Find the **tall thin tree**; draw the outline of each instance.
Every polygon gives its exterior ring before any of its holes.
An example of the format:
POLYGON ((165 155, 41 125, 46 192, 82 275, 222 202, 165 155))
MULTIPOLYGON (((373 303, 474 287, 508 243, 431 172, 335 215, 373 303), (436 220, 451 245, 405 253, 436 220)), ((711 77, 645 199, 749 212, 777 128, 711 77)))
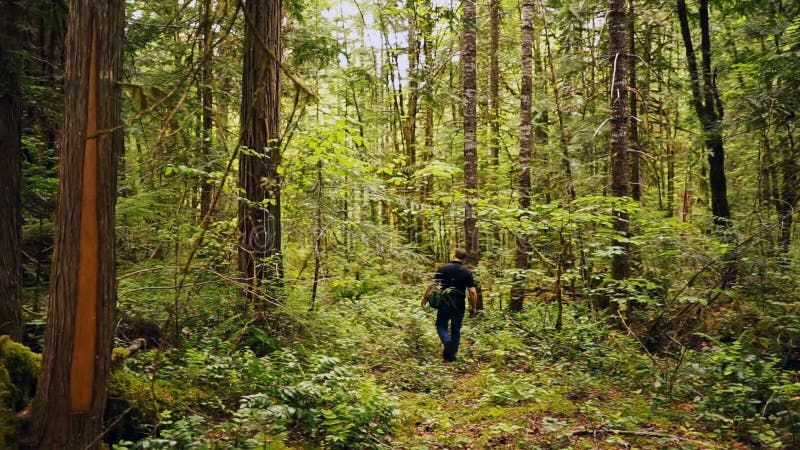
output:
MULTIPOLYGON (((402 133, 406 156, 406 165, 410 172, 416 170, 417 158, 417 118, 419 98, 419 79, 422 72, 419 68, 420 56, 420 31, 417 0, 406 0, 406 11, 408 18, 408 67, 407 106, 405 110, 405 115, 402 125, 402 133)), ((413 194, 418 192, 418 180, 410 179, 407 188, 408 193, 407 204, 408 215, 406 219, 407 235, 410 242, 417 244, 422 227, 422 217, 415 209, 414 203, 415 199, 413 194)))
POLYGON ((496 167, 499 163, 500 141, 500 100, 499 91, 500 77, 499 54, 499 43, 500 27, 501 21, 499 0, 490 0, 490 78, 489 82, 490 86, 490 93, 489 97, 490 107, 490 129, 491 129, 489 146, 491 151, 491 164, 496 167))
MULTIPOLYGON (((524 0, 522 4, 521 39, 521 59, 522 77, 520 91, 520 145, 518 165, 518 184, 520 213, 524 218, 531 203, 531 152, 533 134, 532 129, 532 70, 533 60, 532 49, 534 0, 524 0)), ((513 311, 521 311, 526 293, 526 277, 525 272, 528 268, 529 241, 523 232, 515 235, 516 246, 515 257, 515 274, 509 307, 513 311)))
POLYGON ((643 150, 639 137, 639 119, 638 114, 637 65, 635 38, 636 17, 635 0, 629 0, 628 17, 628 56, 627 60, 629 68, 629 80, 628 84, 630 93, 630 128, 629 132, 630 154, 630 177, 631 197, 637 202, 641 201, 642 191, 641 168, 641 157, 643 150))
POLYGON ((699 17, 701 40, 701 54, 702 74, 698 68, 689 21, 688 12, 685 0, 677 0, 677 9, 681 32, 687 59, 687 64, 691 81, 692 101, 694 108, 702 127, 709 168, 709 183, 711 191, 711 205, 715 225, 725 228, 729 227, 731 217, 727 194, 727 183, 724 159, 724 145, 722 135, 722 128, 724 115, 723 104, 712 68, 711 38, 708 0, 700 0, 699 17))
MULTIPOLYGON (((201 23, 202 41, 201 71, 200 94, 202 106, 202 153, 205 164, 209 164, 211 157, 213 134, 213 49, 214 34, 212 19, 211 0, 203 0, 202 7, 202 19, 201 23)), ((210 212, 214 187, 208 180, 203 179, 200 191, 200 198, 201 218, 210 212)))
POLYGON ((245 29, 241 111, 240 116, 242 153, 239 158, 239 187, 243 190, 244 196, 239 203, 238 215, 240 239, 238 258, 238 268, 250 282, 250 297, 255 298, 263 285, 267 288, 266 294, 271 298, 269 304, 277 300, 278 289, 283 275, 283 267, 281 251, 281 177, 278 170, 281 162, 279 126, 280 94, 279 59, 282 53, 280 38, 281 30, 282 0, 253 0, 245 2, 244 12, 246 25, 245 29))
POLYGON ((420 56, 419 31, 416 0, 407 0, 406 5, 406 11, 408 15, 408 75, 407 98, 407 107, 405 111, 405 116, 402 127, 402 132, 406 155, 406 163, 411 166, 415 166, 417 157, 416 146, 416 120, 419 95, 418 96, 419 77, 418 68, 420 56))
POLYGON ((125 1, 70 0, 69 5, 69 23, 66 48, 67 60, 65 75, 65 112, 62 130, 59 195, 56 223, 55 253, 41 373, 34 402, 30 442, 31 447, 77 449, 100 448, 115 323, 116 282, 115 247, 115 216, 117 164, 123 148, 119 79, 121 70, 125 1))
MULTIPOLYGON (((628 49, 626 31, 627 26, 626 5, 626 0, 611 0, 609 17, 608 21, 610 37, 610 77, 611 129, 612 185, 611 190, 614 197, 622 198, 630 196, 628 166, 628 129, 629 125, 628 104, 627 53, 628 49)), ((629 254, 626 239, 629 229, 629 215, 621 209, 615 208, 614 212, 613 228, 618 237, 614 241, 614 245, 621 249, 612 256, 611 274, 613 279, 620 280, 628 277, 630 270, 629 254)))
POLYGON ((474 207, 477 196, 478 182, 477 125, 477 117, 476 113, 477 95, 476 70, 477 66, 476 31, 476 7, 475 0, 462 0, 462 41, 461 66, 462 85, 464 100, 463 120, 464 140, 464 162, 465 218, 464 222, 465 240, 465 247, 468 252, 468 262, 476 266, 480 258, 479 237, 474 207))

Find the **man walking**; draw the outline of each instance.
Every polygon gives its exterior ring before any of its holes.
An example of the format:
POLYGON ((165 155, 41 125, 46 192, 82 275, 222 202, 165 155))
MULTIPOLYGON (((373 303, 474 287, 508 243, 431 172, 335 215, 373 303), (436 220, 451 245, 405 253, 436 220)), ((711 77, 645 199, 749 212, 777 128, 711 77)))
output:
POLYGON ((434 278, 434 283, 428 287, 422 300, 422 306, 425 306, 427 296, 434 288, 438 287, 443 290, 451 288, 449 295, 449 302, 444 302, 437 311, 436 330, 444 347, 443 354, 443 360, 454 363, 460 342, 462 322, 465 314, 466 305, 465 298, 469 292, 470 306, 470 315, 475 315, 477 311, 477 292, 472 272, 465 267, 467 256, 466 250, 462 248, 455 249, 454 260, 438 268, 434 278))

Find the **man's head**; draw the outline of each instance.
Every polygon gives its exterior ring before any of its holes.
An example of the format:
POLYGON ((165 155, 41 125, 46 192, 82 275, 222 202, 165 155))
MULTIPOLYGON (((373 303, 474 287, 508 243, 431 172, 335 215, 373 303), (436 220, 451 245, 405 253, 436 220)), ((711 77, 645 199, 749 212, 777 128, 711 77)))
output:
POLYGON ((467 251, 463 248, 456 248, 454 254, 455 259, 459 260, 463 262, 466 262, 467 258, 467 251))

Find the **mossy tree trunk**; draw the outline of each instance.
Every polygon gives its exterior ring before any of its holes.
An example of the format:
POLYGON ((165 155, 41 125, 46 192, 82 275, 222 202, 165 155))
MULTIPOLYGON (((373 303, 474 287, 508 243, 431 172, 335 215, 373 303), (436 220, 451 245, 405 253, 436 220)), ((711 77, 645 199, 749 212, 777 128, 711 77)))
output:
POLYGON ((114 234, 117 165, 124 145, 120 115, 120 89, 118 84, 121 68, 125 1, 71 0, 69 4, 69 24, 67 38, 67 59, 65 75, 65 113, 62 131, 59 195, 56 224, 55 252, 41 376, 33 406, 32 427, 27 443, 33 448, 52 449, 56 448, 75 449, 100 448, 103 415, 105 407, 113 337, 116 293, 114 234))

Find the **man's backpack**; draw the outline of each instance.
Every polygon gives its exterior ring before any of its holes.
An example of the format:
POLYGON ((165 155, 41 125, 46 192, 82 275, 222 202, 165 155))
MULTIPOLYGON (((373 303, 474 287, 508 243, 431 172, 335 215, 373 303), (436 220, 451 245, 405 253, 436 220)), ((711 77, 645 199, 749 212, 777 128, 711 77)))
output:
POLYGON ((438 287, 431 290, 426 298, 427 304, 431 307, 435 309, 439 309, 444 305, 452 305, 452 300, 449 294, 457 292, 456 288, 451 287, 445 288, 438 287))

